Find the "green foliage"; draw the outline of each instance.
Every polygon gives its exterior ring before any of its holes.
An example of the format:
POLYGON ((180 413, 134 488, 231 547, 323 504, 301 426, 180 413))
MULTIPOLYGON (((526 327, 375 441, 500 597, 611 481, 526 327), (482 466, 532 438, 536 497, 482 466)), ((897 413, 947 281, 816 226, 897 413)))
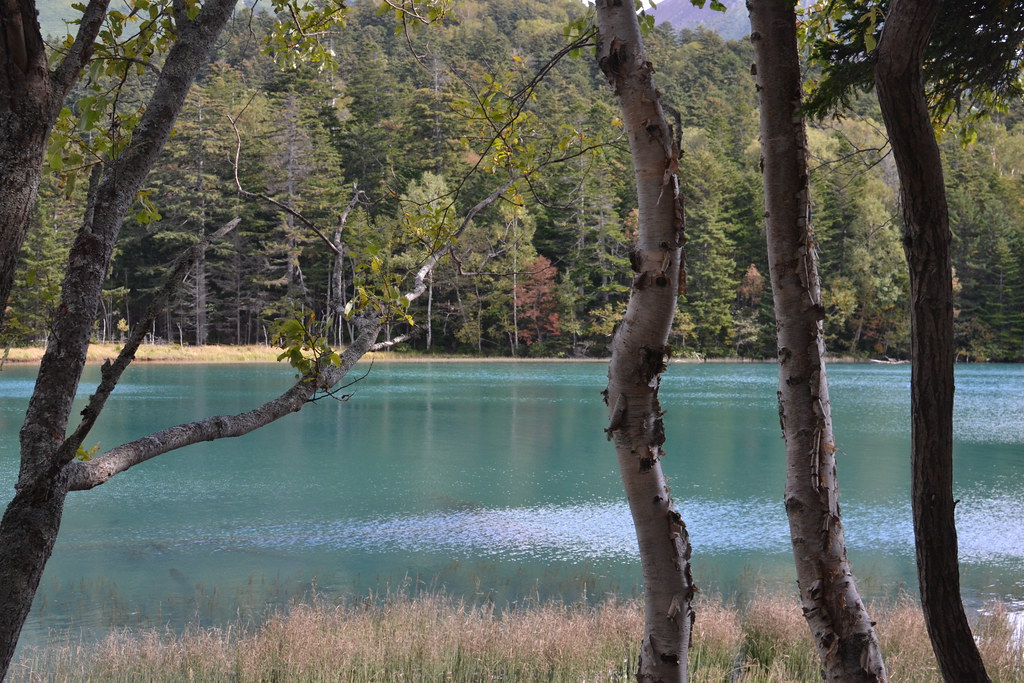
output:
MULTIPOLYGON (((971 124, 995 112, 1005 111, 1008 104, 1019 100, 1024 91, 1020 62, 1021 47, 1024 43, 1024 2, 990 2, 986 0, 966 0, 952 5, 939 14, 924 59, 924 73, 933 118, 941 128, 950 123, 971 124)), ((798 33, 812 64, 820 69, 821 77, 813 86, 805 104, 807 111, 818 117, 847 109, 857 92, 873 88, 873 60, 869 55, 875 49, 890 1, 868 2, 864 0, 819 0, 808 7, 798 33)), ((965 141, 972 135, 967 131, 965 141)))
MULTIPOLYGON (((93 49, 93 55, 80 86, 81 92, 72 106, 63 108, 48 143, 46 160, 49 170, 60 175, 67 186, 73 190, 79 173, 96 163, 118 157, 128 145, 133 131, 141 119, 145 98, 139 96, 138 87, 155 70, 177 36, 177 21, 172 4, 166 0, 134 0, 131 4, 109 8, 93 49)), ((196 0, 186 0, 180 4, 190 19, 194 18, 201 7, 196 0)), ((68 34, 53 52, 53 56, 61 55, 72 47, 73 38, 68 34)), ((71 7, 80 13, 85 10, 85 4, 77 3, 71 7)))
POLYGON ((79 445, 76 452, 75 457, 78 461, 88 462, 92 460, 94 456, 100 451, 100 445, 96 444, 86 450, 83 445, 79 445))
POLYGON ((293 69, 302 64, 308 64, 319 70, 332 69, 336 66, 335 55, 329 44, 327 38, 341 29, 345 23, 347 8, 342 0, 328 0, 324 2, 312 2, 308 0, 272 0, 272 7, 279 20, 274 23, 273 29, 265 39, 265 48, 276 57, 283 68, 293 69))
MULTIPOLYGON (((710 5, 710 9, 716 11, 725 12, 727 9, 726 5, 719 0, 711 0, 710 5)), ((705 0, 690 0, 691 4, 699 8, 703 8, 705 4, 705 0)))
POLYGON ((282 353, 277 357, 278 361, 286 360, 297 372, 297 376, 312 381, 325 364, 337 367, 341 365, 341 356, 329 346, 326 336, 332 325, 331 319, 319 322, 313 312, 304 317, 283 319, 275 325, 270 342, 282 348, 282 353))
MULTIPOLYGON (((383 316, 392 336, 418 326, 417 350, 444 353, 586 355, 606 354, 609 335, 628 298, 631 276, 628 256, 636 231, 632 172, 615 103, 592 59, 562 60, 537 81, 532 76, 570 43, 585 49, 592 21, 587 7, 571 0, 466 0, 450 8, 435 2, 372 4, 316 4, 311 16, 345 21, 285 37, 274 26, 304 3, 288 0, 279 16, 240 11, 226 29, 218 55, 198 80, 133 218, 126 222, 98 315, 97 337, 116 338, 119 320, 136 321, 176 254, 237 215, 240 227, 207 250, 200 270, 188 274, 181 300, 153 326, 154 341, 200 341, 219 343, 270 343, 277 320, 295 319, 309 334, 293 329, 280 338, 308 370, 315 353, 342 347, 355 333, 355 318, 363 311, 383 316), (272 207, 240 196, 235 185, 236 133, 228 119, 237 125, 238 180, 244 188, 293 206, 320 227, 323 237, 272 207), (281 63, 263 51, 274 40, 297 55, 306 47, 325 50, 324 61, 281 63), (443 255, 419 300, 405 299, 414 274, 431 254, 443 255), (519 180, 452 239, 468 211, 510 178, 519 180), (364 197, 340 223, 357 184, 364 197), (426 20, 439 25, 415 31, 426 20)), ((659 24, 645 36, 664 103, 682 122, 684 200, 687 214, 689 285, 671 341, 680 354, 767 356, 775 354, 770 297, 754 285, 769 272, 764 243, 756 105, 749 42, 728 42, 707 30, 677 31, 659 24)), ((838 354, 906 356, 906 284, 893 175, 873 103, 852 93, 847 119, 819 123, 810 130, 811 182, 829 348, 838 354)), ((1019 199, 1024 162, 1024 110, 1017 106, 976 127, 974 142, 944 138, 957 278, 957 343, 962 357, 1019 360, 1024 352, 1024 217, 1019 199)), ((46 180, 8 314, 11 339, 21 344, 45 340, 61 277, 61 259, 78 223, 89 166, 123 142, 154 72, 133 61, 106 59, 61 113, 47 159, 64 184, 46 180)), ((174 26, 167 2, 148 1, 111 17, 104 55, 144 54, 139 28, 148 21, 150 45, 174 26)), ((874 21, 862 11, 855 27, 862 37, 874 21)))

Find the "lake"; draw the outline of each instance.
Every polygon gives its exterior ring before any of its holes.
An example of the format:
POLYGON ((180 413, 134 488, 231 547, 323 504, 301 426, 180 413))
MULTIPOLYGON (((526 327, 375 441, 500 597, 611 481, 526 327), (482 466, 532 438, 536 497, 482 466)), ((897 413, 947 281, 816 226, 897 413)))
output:
MULTIPOLYGON (((634 595, 640 591, 637 551, 611 445, 605 440, 606 410, 599 395, 606 382, 604 363, 384 362, 358 368, 368 376, 344 390, 350 401, 322 400, 262 431, 237 439, 197 445, 141 465, 93 491, 70 494, 58 545, 42 581, 22 642, 40 643, 51 630, 70 630, 91 637, 120 626, 222 624, 316 592, 327 598, 435 589, 502 605, 540 599, 600 599, 607 594, 634 595)), ((667 432, 665 468, 692 538, 694 578, 701 588, 741 597, 756 586, 793 587, 795 580, 782 501, 785 456, 777 417, 775 364, 673 364, 661 385, 667 432)), ((869 598, 916 592, 909 498, 909 366, 834 365, 830 370, 844 519, 853 568, 869 598)), ((957 367, 956 495, 965 599, 974 610, 993 597, 1024 611, 1024 365, 974 365, 957 367)), ((217 413, 240 413, 288 386, 294 377, 287 366, 238 365, 139 365, 130 369, 88 442, 107 448, 167 426, 217 413)), ((17 434, 36 368, 7 365, 0 374, 0 488, 9 492, 17 470, 17 434)), ((99 369, 88 368, 86 378, 96 382, 99 369)))

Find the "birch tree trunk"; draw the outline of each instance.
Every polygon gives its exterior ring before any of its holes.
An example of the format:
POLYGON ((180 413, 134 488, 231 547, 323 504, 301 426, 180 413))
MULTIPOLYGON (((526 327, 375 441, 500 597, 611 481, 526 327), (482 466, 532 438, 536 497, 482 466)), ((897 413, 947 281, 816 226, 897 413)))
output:
POLYGON ((794 6, 790 0, 748 0, 760 112, 760 127, 767 238, 779 354, 779 414, 786 445, 787 472, 785 498, 802 605, 828 681, 875 682, 887 680, 876 632, 856 587, 848 560, 840 514, 834 439, 827 380, 821 296, 810 210, 805 122, 799 112, 802 88, 794 6))
POLYGON ((626 314, 614 333, 606 399, 611 419, 606 432, 614 440, 619 466, 637 535, 643 569, 645 600, 644 632, 637 676, 640 681, 686 681, 688 672, 688 652, 694 615, 691 605, 694 589, 689 562, 691 549, 686 528, 669 495, 661 465, 665 435, 657 392, 669 353, 667 342, 682 279, 683 212, 677 182, 678 152, 652 80, 653 69, 645 53, 632 0, 598 0, 596 8, 598 24, 598 63, 618 93, 633 160, 639 207, 639 234, 630 260, 636 273, 626 314))
POLYGON ((953 426, 954 362, 951 255, 948 210, 940 155, 926 99, 922 70, 923 56, 941 5, 937 0, 893 0, 878 44, 875 79, 879 102, 900 177, 905 249, 910 273, 912 375, 911 379, 912 473, 911 493, 920 596, 928 632, 945 681, 960 683, 989 680, 965 614, 960 593, 952 457, 953 426))

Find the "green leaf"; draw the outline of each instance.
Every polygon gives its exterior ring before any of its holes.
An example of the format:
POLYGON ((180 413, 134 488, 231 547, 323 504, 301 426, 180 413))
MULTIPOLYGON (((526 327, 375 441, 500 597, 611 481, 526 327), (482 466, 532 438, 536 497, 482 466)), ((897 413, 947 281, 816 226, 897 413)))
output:
POLYGON ((79 445, 75 455, 75 459, 86 462, 90 462, 98 452, 101 446, 98 443, 87 450, 81 445, 79 445))
POLYGON ((875 50, 877 43, 873 32, 866 32, 863 37, 866 51, 871 52, 875 50))
POLYGON ((643 12, 639 15, 638 19, 641 31, 645 35, 651 34, 655 26, 655 17, 647 12, 643 12))

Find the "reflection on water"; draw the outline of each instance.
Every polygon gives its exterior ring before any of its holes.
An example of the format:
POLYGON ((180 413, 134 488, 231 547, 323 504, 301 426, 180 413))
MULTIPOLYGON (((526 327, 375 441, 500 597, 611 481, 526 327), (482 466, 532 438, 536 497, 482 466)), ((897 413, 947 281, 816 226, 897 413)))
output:
MULTIPOLYGON (((50 628, 101 629, 125 625, 219 623, 310 592, 363 595, 386 586, 440 587, 468 597, 514 602, 527 598, 636 593, 639 582, 635 543, 611 447, 605 440, 604 365, 587 363, 377 364, 349 403, 324 401, 248 437, 194 446, 136 468, 98 489, 70 497, 58 547, 45 575, 25 639, 38 641, 50 628)), ((697 584, 729 593, 748 590, 753 579, 790 588, 794 580, 782 499, 784 457, 775 404, 774 365, 673 365, 662 386, 668 436, 665 466, 692 537, 697 584)), ((974 366, 957 370, 957 507, 965 596, 974 607, 993 596, 1024 607, 1024 369, 1014 366, 974 366)), ((909 371, 904 367, 835 366, 831 374, 844 518, 854 568, 869 594, 886 595, 915 586, 908 488, 909 371)), ((216 413, 241 412, 290 384, 289 369, 260 365, 217 366, 139 366, 117 391, 92 440, 106 448, 166 426, 216 413)), ((8 491, 17 469, 15 437, 31 386, 33 369, 7 366, 0 379, 0 484, 8 491)))

